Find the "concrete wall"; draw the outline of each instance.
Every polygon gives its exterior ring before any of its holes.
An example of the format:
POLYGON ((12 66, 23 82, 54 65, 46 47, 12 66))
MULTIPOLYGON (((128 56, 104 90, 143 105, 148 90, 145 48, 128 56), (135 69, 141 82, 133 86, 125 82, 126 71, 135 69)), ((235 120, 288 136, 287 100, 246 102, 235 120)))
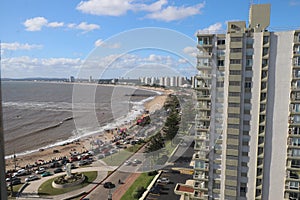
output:
POLYGON ((284 199, 284 191, 286 168, 286 155, 288 131, 289 101, 292 69, 292 56, 293 50, 292 46, 293 42, 293 31, 288 32, 283 32, 271 34, 271 44, 269 66, 268 95, 268 101, 267 108, 271 113, 267 113, 266 141, 265 148, 264 164, 265 170, 264 168, 263 193, 263 199, 284 199))
POLYGON ((249 134, 250 138, 249 145, 249 158, 248 169, 249 167, 248 176, 248 184, 247 199, 255 199, 256 171, 257 157, 257 153, 258 137, 257 137, 259 130, 259 114, 260 104, 261 72, 261 67, 262 63, 261 59, 262 51, 262 43, 263 33, 258 33, 253 35, 254 40, 253 47, 254 51, 253 56, 253 63, 252 68, 253 72, 252 83, 252 97, 251 102, 252 106, 251 113, 250 129, 249 134))

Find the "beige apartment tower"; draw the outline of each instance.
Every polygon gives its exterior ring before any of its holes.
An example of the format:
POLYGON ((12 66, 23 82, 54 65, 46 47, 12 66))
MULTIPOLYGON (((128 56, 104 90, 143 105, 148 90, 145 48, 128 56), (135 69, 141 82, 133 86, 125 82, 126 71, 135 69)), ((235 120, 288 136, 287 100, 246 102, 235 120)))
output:
POLYGON ((299 183, 300 179, 300 30, 281 32, 269 32, 267 28, 270 22, 270 4, 265 4, 251 5, 248 27, 244 21, 228 22, 227 33, 221 34, 197 33, 198 45, 197 66, 198 72, 196 79, 197 107, 195 144, 193 186, 193 193, 185 195, 190 199, 227 199, 231 200, 256 199, 300 199, 299 183))

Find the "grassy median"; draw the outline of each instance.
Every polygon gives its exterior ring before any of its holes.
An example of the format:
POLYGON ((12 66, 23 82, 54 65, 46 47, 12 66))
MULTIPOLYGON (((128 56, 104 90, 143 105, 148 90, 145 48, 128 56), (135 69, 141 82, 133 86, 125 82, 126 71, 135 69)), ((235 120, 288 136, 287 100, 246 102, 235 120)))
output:
POLYGON ((153 175, 149 176, 148 173, 142 173, 130 187, 122 197, 121 200, 134 200, 139 198, 134 198, 134 194, 137 188, 142 187, 147 188, 148 186, 151 182, 155 175, 153 175))

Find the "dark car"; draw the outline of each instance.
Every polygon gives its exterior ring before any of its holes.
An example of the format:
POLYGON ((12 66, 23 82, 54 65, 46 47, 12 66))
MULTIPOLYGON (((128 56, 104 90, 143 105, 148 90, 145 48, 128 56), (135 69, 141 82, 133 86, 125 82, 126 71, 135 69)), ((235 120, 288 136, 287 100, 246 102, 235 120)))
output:
POLYGON ((56 168, 61 166, 62 165, 58 162, 55 162, 51 163, 49 167, 52 168, 56 168))
POLYGON ((57 168, 52 172, 57 173, 63 172, 63 169, 61 168, 57 168))
POLYGON ((21 180, 17 179, 13 180, 12 181, 8 183, 8 186, 14 185, 18 185, 21 184, 21 180))
POLYGON ((114 186, 116 185, 111 182, 105 182, 104 184, 104 188, 109 188, 110 189, 116 187, 114 186))
POLYGON ((21 180, 21 178, 14 176, 10 177, 12 178, 8 177, 10 178, 6 178, 7 183, 8 181, 21 180))
POLYGON ((150 194, 160 194, 161 188, 159 185, 156 185, 152 187, 149 191, 150 194))
POLYGON ((80 160, 78 165, 81 166, 87 165, 91 163, 90 162, 86 160, 80 160))
POLYGON ((51 176, 51 173, 49 171, 45 171, 45 172, 41 174, 42 177, 51 176))

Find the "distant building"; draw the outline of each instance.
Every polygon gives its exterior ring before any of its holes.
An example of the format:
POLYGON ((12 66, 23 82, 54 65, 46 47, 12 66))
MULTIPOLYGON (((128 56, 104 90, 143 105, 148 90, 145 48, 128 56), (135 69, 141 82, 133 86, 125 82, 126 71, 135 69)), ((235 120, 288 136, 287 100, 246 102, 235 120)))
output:
POLYGON ((70 76, 69 81, 70 82, 75 82, 75 80, 74 76, 70 76))

